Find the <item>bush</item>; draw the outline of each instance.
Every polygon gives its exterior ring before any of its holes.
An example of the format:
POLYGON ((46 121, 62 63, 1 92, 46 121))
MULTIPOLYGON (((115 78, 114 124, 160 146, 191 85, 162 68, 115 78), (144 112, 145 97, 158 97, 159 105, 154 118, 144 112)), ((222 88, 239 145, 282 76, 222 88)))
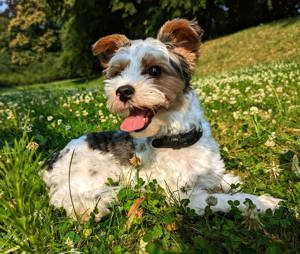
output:
POLYGON ((64 71, 61 67, 59 55, 58 53, 48 53, 42 62, 37 62, 22 68, 15 66, 10 63, 10 57, 7 51, 5 51, 0 53, 0 71, 1 69, 0 78, 0 88, 3 87, 15 86, 22 85, 26 85, 34 83, 41 83, 68 78, 64 71))

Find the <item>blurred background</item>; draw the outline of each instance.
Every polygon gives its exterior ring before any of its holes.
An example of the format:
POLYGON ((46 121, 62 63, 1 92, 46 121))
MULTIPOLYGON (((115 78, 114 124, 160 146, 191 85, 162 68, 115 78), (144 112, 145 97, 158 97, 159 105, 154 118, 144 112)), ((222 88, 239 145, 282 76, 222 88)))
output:
POLYGON ((300 0, 186 0, 182 1, 172 0, 136 0, 132 1, 112 0, 18 0, 0 0, 0 87, 4 87, 74 78, 83 78, 89 79, 100 75, 101 69, 97 60, 91 53, 91 46, 99 37, 113 33, 124 33, 130 38, 144 38, 150 36, 155 36, 159 28, 166 20, 178 17, 182 17, 190 19, 196 18, 205 31, 204 40, 207 40, 229 34, 242 29, 275 20, 300 15, 300 0))

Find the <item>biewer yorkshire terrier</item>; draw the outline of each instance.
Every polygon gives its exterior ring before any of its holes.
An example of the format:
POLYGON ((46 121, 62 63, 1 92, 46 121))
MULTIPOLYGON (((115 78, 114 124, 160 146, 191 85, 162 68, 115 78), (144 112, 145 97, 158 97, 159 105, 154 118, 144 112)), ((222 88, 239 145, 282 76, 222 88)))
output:
POLYGON ((198 57, 202 31, 197 22, 183 19, 175 19, 165 23, 160 29, 157 39, 131 40, 120 34, 109 35, 99 39, 92 47, 93 54, 99 57, 106 77, 105 88, 108 109, 113 113, 125 116, 118 131, 91 133, 73 140, 62 150, 44 173, 43 177, 50 190, 50 202, 57 208, 63 207, 68 215, 86 221, 94 210, 97 211, 96 221, 108 214, 110 205, 116 198, 119 187, 135 180, 136 173, 139 169, 139 176, 145 180, 156 179, 158 183, 168 191, 178 192, 179 196, 190 200, 189 207, 195 210, 200 216, 213 196, 214 203, 211 207, 213 212, 228 212, 231 208, 228 201, 239 200, 239 210, 245 211, 249 208, 245 199, 250 199, 260 213, 269 208, 275 210, 280 200, 269 196, 258 196, 240 192, 230 193, 231 186, 240 182, 239 177, 225 172, 224 164, 220 156, 218 145, 211 135, 210 125, 206 120, 196 95, 190 85, 190 79, 198 57), (107 186, 107 178, 119 183, 119 186, 107 186), (133 165, 133 160, 139 163, 138 169, 133 165))

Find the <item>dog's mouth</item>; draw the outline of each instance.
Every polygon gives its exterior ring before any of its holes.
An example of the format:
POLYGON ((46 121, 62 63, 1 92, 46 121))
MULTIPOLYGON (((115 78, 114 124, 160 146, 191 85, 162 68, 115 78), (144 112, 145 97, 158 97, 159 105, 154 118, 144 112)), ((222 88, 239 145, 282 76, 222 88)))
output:
POLYGON ((144 130, 151 122, 151 121, 153 117, 156 112, 152 110, 146 109, 132 109, 134 110, 130 110, 130 112, 129 116, 127 116, 121 124, 120 128, 122 131, 129 132, 136 132, 144 130))

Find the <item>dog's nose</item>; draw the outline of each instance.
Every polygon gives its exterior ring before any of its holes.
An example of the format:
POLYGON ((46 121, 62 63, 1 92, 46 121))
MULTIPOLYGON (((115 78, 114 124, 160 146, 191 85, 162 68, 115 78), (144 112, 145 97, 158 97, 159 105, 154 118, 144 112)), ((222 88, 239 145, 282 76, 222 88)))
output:
POLYGON ((130 98, 131 100, 131 98, 135 91, 133 87, 129 85, 127 85, 119 87, 116 91, 116 95, 119 96, 119 97, 122 102, 127 102, 130 98))

